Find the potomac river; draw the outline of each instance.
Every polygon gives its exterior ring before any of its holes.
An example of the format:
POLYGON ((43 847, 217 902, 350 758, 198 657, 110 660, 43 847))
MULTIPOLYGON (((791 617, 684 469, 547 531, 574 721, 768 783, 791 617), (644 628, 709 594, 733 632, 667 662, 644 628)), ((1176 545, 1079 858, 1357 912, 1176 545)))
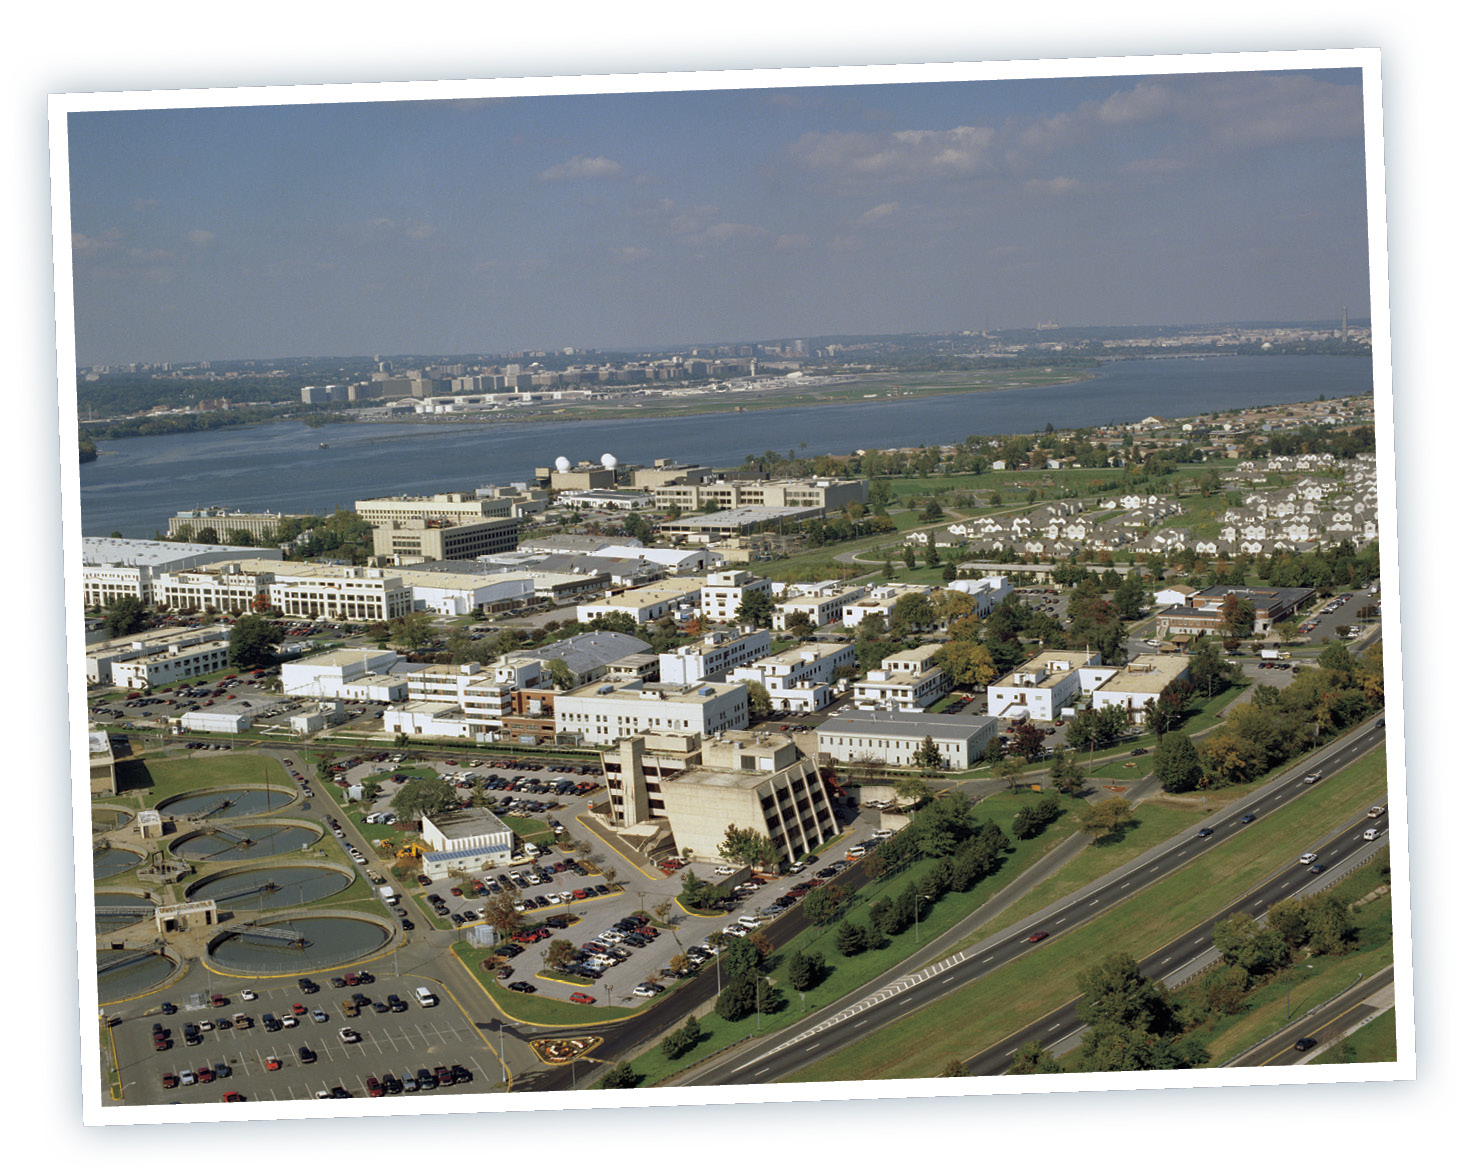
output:
POLYGON ((738 466, 746 455, 794 450, 803 456, 951 442, 973 435, 995 435, 1133 422, 1149 416, 1184 417, 1222 410, 1363 394, 1374 387, 1370 358, 1327 356, 1222 357, 1121 360, 1102 365, 1092 378, 1051 387, 969 392, 664 418, 565 420, 507 424, 490 419, 446 423, 404 419, 378 423, 339 422, 314 428, 296 422, 102 441, 100 459, 80 466, 83 533, 147 538, 165 530, 170 516, 180 510, 217 504, 250 511, 328 512, 366 497, 439 492, 526 480, 561 454, 576 462, 612 453, 623 463, 649 463, 661 456, 718 467, 738 466))

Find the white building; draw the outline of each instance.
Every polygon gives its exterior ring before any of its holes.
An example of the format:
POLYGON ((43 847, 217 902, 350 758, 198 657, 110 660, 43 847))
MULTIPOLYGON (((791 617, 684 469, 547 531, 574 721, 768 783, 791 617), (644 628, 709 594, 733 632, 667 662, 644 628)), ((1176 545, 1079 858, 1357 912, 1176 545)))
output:
POLYGON ((120 597, 136 598, 148 603, 155 602, 154 581, 158 575, 214 563, 229 556, 278 560, 281 552, 273 548, 245 548, 164 541, 84 537, 82 549, 81 586, 85 607, 104 607, 120 597))
POLYGON ((386 650, 362 649, 340 649, 296 661, 286 662, 281 666, 281 688, 286 695, 384 703, 398 702, 408 697, 408 674, 402 669, 406 662, 398 653, 386 650))
POLYGON ((423 872, 432 880, 445 879, 455 871, 474 872, 508 865, 513 858, 515 838, 513 832, 494 815, 480 809, 465 809, 423 816, 421 840, 432 850, 421 857, 423 872))
POLYGON ((853 685, 854 703, 857 708, 917 711, 923 710, 949 690, 950 680, 935 658, 943 645, 927 644, 908 651, 893 654, 883 659, 881 669, 872 671, 853 685))
POLYGON ((747 728, 748 720, 748 692, 744 684, 703 683, 699 685, 655 684, 632 681, 624 684, 592 684, 558 695, 555 704, 556 734, 578 735, 585 742, 604 746, 641 732, 695 733, 707 737, 721 731, 747 728))
POLYGON ((849 628, 855 628, 867 616, 878 615, 885 619, 888 625, 891 610, 900 599, 908 595, 929 595, 935 589, 929 586, 902 584, 885 584, 871 589, 865 596, 845 604, 842 610, 842 623, 849 628))
POLYGON ((222 625, 196 628, 181 627, 151 630, 146 632, 93 644, 86 649, 86 674, 88 682, 95 684, 115 683, 115 667, 120 664, 175 650, 181 654, 186 650, 227 640, 231 629, 222 625))
POLYGON ((616 593, 607 593, 605 598, 597 602, 578 605, 576 609, 577 621, 587 623, 615 612, 623 612, 629 615, 637 625, 646 624, 663 616, 699 607, 703 585, 701 579, 686 577, 668 579, 642 587, 616 593))
POLYGON ((804 613, 814 627, 819 628, 841 622, 845 606, 862 598, 866 592, 864 587, 847 587, 836 581, 826 581, 822 583, 789 585, 789 598, 775 602, 772 623, 774 630, 786 630, 791 617, 796 613, 804 613))
POLYGON ((954 580, 944 585, 949 590, 960 591, 971 597, 976 605, 975 615, 983 618, 990 614, 996 605, 1013 593, 1013 587, 1004 576, 991 576, 973 580, 954 580))
POLYGON ((713 623, 736 623, 738 611, 746 597, 754 595, 769 596, 771 592, 771 581, 747 571, 735 569, 711 573, 707 576, 706 585, 701 589, 700 606, 704 618, 713 623))
POLYGON ((896 712, 864 712, 846 711, 828 718, 817 730, 817 751, 835 761, 875 760, 891 766, 913 766, 927 736, 931 738, 942 759, 943 770, 965 770, 978 761, 989 740, 997 733, 997 718, 961 715, 896 712))
POLYGON ((718 628, 696 643, 682 646, 659 654, 660 678, 662 682, 685 685, 703 681, 724 680, 730 671, 767 655, 771 645, 770 633, 765 628, 739 632, 718 628))
POLYGON ((1087 651, 1046 650, 990 685, 987 690, 988 714, 1007 720, 1028 717, 1036 721, 1052 721, 1076 698, 1095 689, 1115 671, 1112 667, 1102 666, 1100 653, 1087 651))
POLYGON ((733 670, 728 679, 733 682, 757 682, 764 687, 774 708, 799 713, 817 712, 833 704, 837 694, 831 686, 857 669, 858 659, 853 645, 832 643, 805 643, 765 657, 749 665, 733 670))
POLYGON ((1122 708, 1134 724, 1142 724, 1145 718, 1145 704, 1150 701, 1157 701, 1161 693, 1172 684, 1189 678, 1189 658, 1184 655, 1146 654, 1138 657, 1127 665, 1114 671, 1104 684, 1093 691, 1093 707, 1112 706, 1122 708))
POLYGON ((120 688, 135 690, 155 688, 181 680, 198 678, 228 668, 230 643, 227 634, 192 641, 176 640, 165 647, 151 646, 151 650, 141 652, 134 658, 116 661, 111 667, 111 681, 120 688))
POLYGON ((512 677, 499 681, 497 674, 475 662, 458 666, 444 665, 425 666, 409 674, 407 701, 384 711, 383 722, 386 733, 404 733, 410 736, 448 737, 490 741, 502 726, 504 717, 512 708, 512 677))

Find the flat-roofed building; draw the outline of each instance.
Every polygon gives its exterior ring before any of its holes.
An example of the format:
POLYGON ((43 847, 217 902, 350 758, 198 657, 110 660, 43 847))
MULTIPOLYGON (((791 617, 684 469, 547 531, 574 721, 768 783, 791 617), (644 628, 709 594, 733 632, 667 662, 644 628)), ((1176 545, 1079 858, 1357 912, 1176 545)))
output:
POLYGON ((85 607, 105 607, 122 597, 136 598, 148 603, 156 602, 155 582, 160 575, 206 566, 229 557, 277 561, 281 558, 279 548, 260 548, 145 540, 84 537, 80 581, 85 607))
POLYGON ((461 522, 448 522, 433 518, 388 519, 373 528, 373 552, 378 557, 404 563, 459 559, 473 559, 515 549, 518 541, 519 522, 516 517, 485 518, 461 522))
POLYGON ((536 597, 538 590, 533 576, 523 572, 499 572, 490 570, 475 562, 464 560, 448 560, 407 566, 393 566, 390 571, 410 590, 414 610, 452 617, 468 615, 476 610, 491 612, 525 605, 536 597))
POLYGON ((601 756, 609 793, 610 820, 626 838, 648 845, 669 839, 682 859, 709 861, 723 860, 719 849, 729 825, 750 829, 772 841, 780 861, 793 861, 838 834, 832 798, 814 763, 783 735, 729 733, 713 738, 649 734, 623 738, 601 756))
POLYGON ((1112 706, 1122 708, 1134 724, 1143 724, 1146 702, 1157 701, 1162 692, 1172 684, 1189 679, 1189 659, 1186 655, 1146 654, 1137 657, 1128 664, 1115 670, 1105 683, 1093 691, 1092 699, 1094 707, 1112 706))
POLYGON ((937 662, 936 655, 943 646, 939 644, 929 644, 882 658, 880 670, 874 670, 853 684, 854 705, 862 709, 923 710, 949 690, 950 679, 937 662))
POLYGON ((505 715, 511 711, 515 677, 486 669, 476 661, 460 665, 423 665, 407 675, 407 700, 383 711, 384 732, 423 736, 453 737, 482 742, 493 740, 502 726, 505 715))
POLYGON ((112 681, 117 687, 132 690, 156 688, 181 680, 198 678, 228 668, 230 641, 228 635, 219 635, 212 639, 180 641, 142 653, 135 657, 113 663, 111 671, 112 681))
POLYGON ((848 762, 873 759, 890 766, 913 766, 927 736, 931 738, 946 770, 966 770, 976 763, 998 727, 997 718, 965 715, 894 712, 861 712, 848 710, 830 717, 819 726, 817 733, 817 751, 835 761, 848 762))
POLYGON ((403 669, 406 663, 401 654, 388 650, 343 648, 298 660, 285 662, 281 667, 281 689, 285 695, 387 703, 404 700, 408 694, 408 675, 403 669))
POLYGON ((107 794, 116 794, 116 758, 109 733, 99 730, 88 730, 89 790, 90 795, 107 794))
POLYGON ((114 666, 171 649, 183 649, 229 639, 231 629, 223 625, 211 625, 204 627, 178 627, 152 630, 91 645, 86 650, 86 676, 89 683, 102 684, 115 682, 114 666))
POLYGON ((745 598, 752 596, 771 597, 771 581, 745 570, 735 569, 714 572, 707 575, 705 586, 701 589, 700 608, 705 619, 713 623, 725 623, 736 622, 738 612, 745 598))
POLYGON ((719 629, 709 633, 695 644, 685 645, 659 654, 659 679, 665 683, 686 684, 709 680, 724 680, 728 673, 767 654, 771 646, 770 633, 764 629, 738 631, 719 629))
POLYGON ((591 684, 561 694, 556 701, 556 735, 573 735, 588 743, 603 745, 644 731, 700 734, 705 737, 720 731, 746 728, 748 721, 748 695, 746 685, 710 683, 694 685, 636 682, 591 684))
POLYGON ((421 857, 424 874, 433 880, 443 880, 455 872, 475 872, 508 865, 513 858, 515 834, 493 814, 481 809, 462 809, 423 816, 421 840, 431 849, 421 857))
POLYGON ((277 542, 281 526, 286 522, 308 522, 314 520, 313 515, 239 511, 221 507, 201 507, 178 512, 169 519, 166 532, 169 539, 194 540, 201 530, 211 527, 222 540, 235 530, 247 533, 251 539, 262 544, 267 537, 277 542))
POLYGON ((864 596, 844 604, 841 617, 843 625, 849 628, 857 627, 861 621, 872 615, 878 615, 888 623, 892 609, 904 597, 910 595, 930 595, 936 589, 930 586, 893 583, 871 588, 864 596))
POLYGON ((1193 593, 1187 605, 1168 607, 1156 614, 1157 633, 1162 639, 1174 634, 1199 634, 1220 631, 1226 627, 1220 612, 1229 596, 1248 603, 1254 607, 1253 634, 1259 635, 1269 632, 1273 626, 1288 619, 1313 599, 1316 593, 1313 588, 1260 588, 1219 585, 1193 593))
POLYGON ((657 507, 664 510, 678 508, 685 514, 703 510, 710 506, 723 510, 745 507, 766 507, 782 509, 809 509, 825 512, 842 509, 850 503, 865 503, 868 498, 868 480, 820 478, 816 479, 779 479, 775 480, 733 479, 703 480, 692 483, 670 483, 653 487, 657 507))
POLYGON ((391 522, 404 522, 420 519, 433 519, 452 525, 478 522, 490 518, 509 518, 513 512, 513 498, 481 497, 471 493, 452 492, 423 496, 397 496, 355 501, 355 512, 365 521, 375 527, 391 522))
POLYGON ((780 507, 748 505, 736 507, 705 514, 683 514, 679 519, 661 522, 659 529, 662 536, 673 541, 707 544, 720 543, 763 527, 781 523, 809 520, 823 516, 826 511, 819 506, 780 507))
POLYGON ((857 670, 858 658, 853 644, 830 643, 804 643, 767 656, 749 665, 732 670, 727 679, 746 683, 755 681, 764 687, 774 708, 794 712, 816 712, 831 705, 837 696, 831 685, 857 670))
POLYGON ((184 612, 247 612, 268 599, 268 589, 274 578, 273 572, 260 570, 246 571, 225 566, 198 570, 183 570, 166 572, 156 576, 153 586, 155 602, 161 606, 184 612))
POLYGON ((587 623, 615 612, 623 612, 630 616, 637 625, 646 624, 665 615, 696 608, 700 603, 703 582, 700 578, 669 578, 643 587, 608 593, 604 599, 591 603, 579 604, 576 609, 577 621, 587 623))
POLYGON ((1026 717, 1038 721, 1052 721, 1075 699, 1091 693, 1115 672, 1113 666, 1102 666, 1099 652, 1049 649, 1032 658, 987 687, 987 706, 989 714, 1011 721, 1026 717))
POLYGON ((842 622, 844 607, 861 599, 867 590, 863 587, 848 587, 837 580, 811 584, 790 584, 788 598, 776 601, 774 607, 772 625, 775 630, 786 630, 794 613, 803 613, 814 627, 819 628, 842 622))

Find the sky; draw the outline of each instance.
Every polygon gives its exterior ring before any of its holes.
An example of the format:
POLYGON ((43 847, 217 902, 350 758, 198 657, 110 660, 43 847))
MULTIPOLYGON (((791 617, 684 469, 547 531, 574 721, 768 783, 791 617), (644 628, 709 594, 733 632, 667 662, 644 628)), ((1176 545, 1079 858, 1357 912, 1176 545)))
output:
POLYGON ((550 348, 635 349, 833 334, 1095 325, 1334 320, 1369 316, 1362 88, 1356 69, 755 87, 738 89, 309 104, 310 90, 282 91, 286 104, 72 112, 68 126, 77 358, 80 365, 316 355, 491 353, 550 348))

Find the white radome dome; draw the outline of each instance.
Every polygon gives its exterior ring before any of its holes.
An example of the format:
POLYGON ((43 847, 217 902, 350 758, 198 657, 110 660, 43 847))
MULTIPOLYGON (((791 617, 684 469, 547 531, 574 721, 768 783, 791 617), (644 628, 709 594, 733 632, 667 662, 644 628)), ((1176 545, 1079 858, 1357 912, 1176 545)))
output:
POLYGON ((617 467, 618 462, 616 457, 610 453, 604 453, 601 458, 602 467, 609 469, 613 469, 617 467))
POLYGON ((555 461, 555 467, 561 474, 569 471, 571 467, 571 463, 567 457, 563 456, 558 456, 555 461))

